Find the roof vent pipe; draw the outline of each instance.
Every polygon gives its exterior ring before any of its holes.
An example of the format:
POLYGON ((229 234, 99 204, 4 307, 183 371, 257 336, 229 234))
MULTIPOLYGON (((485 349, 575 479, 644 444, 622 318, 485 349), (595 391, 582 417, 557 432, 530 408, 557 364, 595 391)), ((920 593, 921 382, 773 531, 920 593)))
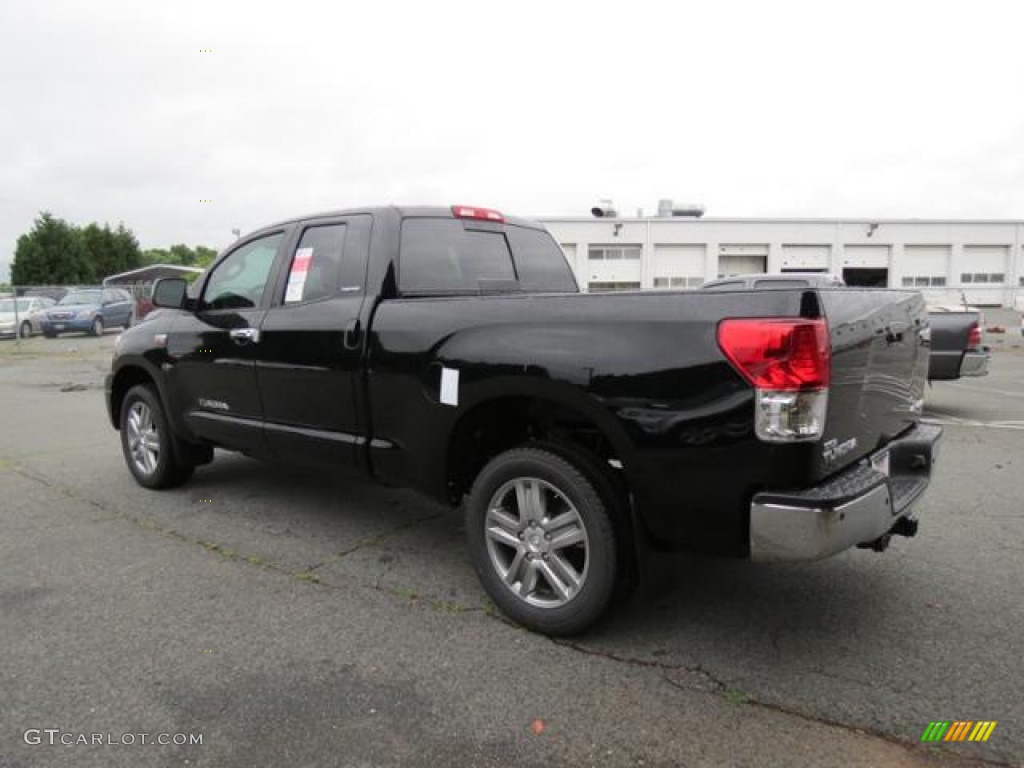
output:
POLYGON ((705 207, 700 204, 694 204, 690 203, 688 204, 673 205, 671 212, 672 217, 680 217, 699 218, 703 216, 705 212, 705 207))

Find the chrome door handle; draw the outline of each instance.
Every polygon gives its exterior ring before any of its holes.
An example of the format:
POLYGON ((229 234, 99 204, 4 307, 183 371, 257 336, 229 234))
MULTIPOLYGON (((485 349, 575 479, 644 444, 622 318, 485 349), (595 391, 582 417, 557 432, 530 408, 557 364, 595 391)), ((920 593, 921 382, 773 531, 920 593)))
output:
POLYGON ((258 343, 260 338, 260 330, 252 328, 242 328, 238 329, 233 329, 229 331, 229 336, 235 343, 240 344, 258 343))

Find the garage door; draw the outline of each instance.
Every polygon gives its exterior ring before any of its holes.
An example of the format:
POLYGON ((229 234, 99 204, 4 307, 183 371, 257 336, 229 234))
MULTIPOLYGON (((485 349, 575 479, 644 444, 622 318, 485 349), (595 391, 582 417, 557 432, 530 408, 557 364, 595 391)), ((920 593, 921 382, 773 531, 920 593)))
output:
POLYGON ((705 272, 705 259, 706 247, 702 244, 656 245, 650 270, 653 288, 695 288, 703 284, 705 272))
POLYGON ((831 246, 825 245, 783 244, 782 249, 782 269, 790 271, 826 271, 830 268, 831 246))
POLYGON ((1008 246, 968 246, 963 248, 963 258, 958 268, 958 278, 967 302, 971 304, 984 305, 998 305, 1002 303, 1003 292, 1007 279, 1009 250, 1008 246))
POLYGON ((942 245, 906 245, 904 249, 903 261, 899 269, 901 287, 915 288, 922 291, 929 302, 941 302, 945 300, 950 258, 950 246, 942 245))
POLYGON ((743 274, 763 273, 767 271, 767 261, 769 245, 765 244, 724 244, 719 247, 719 254, 717 274, 721 277, 743 274))
POLYGON ((843 257, 842 262, 844 267, 881 269, 890 267, 890 247, 886 245, 844 245, 843 250, 843 257))

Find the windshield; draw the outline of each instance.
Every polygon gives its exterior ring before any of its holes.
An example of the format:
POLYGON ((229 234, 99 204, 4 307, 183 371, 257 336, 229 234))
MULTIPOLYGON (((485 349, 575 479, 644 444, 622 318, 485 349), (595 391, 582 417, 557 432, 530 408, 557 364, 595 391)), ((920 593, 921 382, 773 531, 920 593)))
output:
POLYGON ((63 297, 58 303, 62 305, 100 304, 100 291, 72 291, 63 297))
MULTIPOLYGON (((15 301, 12 299, 0 300, 0 313, 13 313, 15 310, 15 301)), ((28 312, 30 307, 30 299, 19 299, 17 302, 17 312, 28 312)))

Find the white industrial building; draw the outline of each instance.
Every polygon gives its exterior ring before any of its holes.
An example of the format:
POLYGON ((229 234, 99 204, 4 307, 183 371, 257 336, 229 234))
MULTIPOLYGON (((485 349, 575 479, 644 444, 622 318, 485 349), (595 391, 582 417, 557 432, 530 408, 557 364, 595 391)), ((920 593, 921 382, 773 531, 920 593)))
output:
POLYGON ((584 291, 695 288, 708 279, 737 274, 762 272, 817 271, 841 275, 848 284, 914 288, 922 291, 930 303, 959 303, 965 298, 971 305, 1024 307, 1024 221, 995 220, 700 218, 701 208, 676 209, 674 216, 670 201, 661 201, 659 217, 618 217, 609 209, 594 209, 603 216, 541 219, 564 250, 584 291))

